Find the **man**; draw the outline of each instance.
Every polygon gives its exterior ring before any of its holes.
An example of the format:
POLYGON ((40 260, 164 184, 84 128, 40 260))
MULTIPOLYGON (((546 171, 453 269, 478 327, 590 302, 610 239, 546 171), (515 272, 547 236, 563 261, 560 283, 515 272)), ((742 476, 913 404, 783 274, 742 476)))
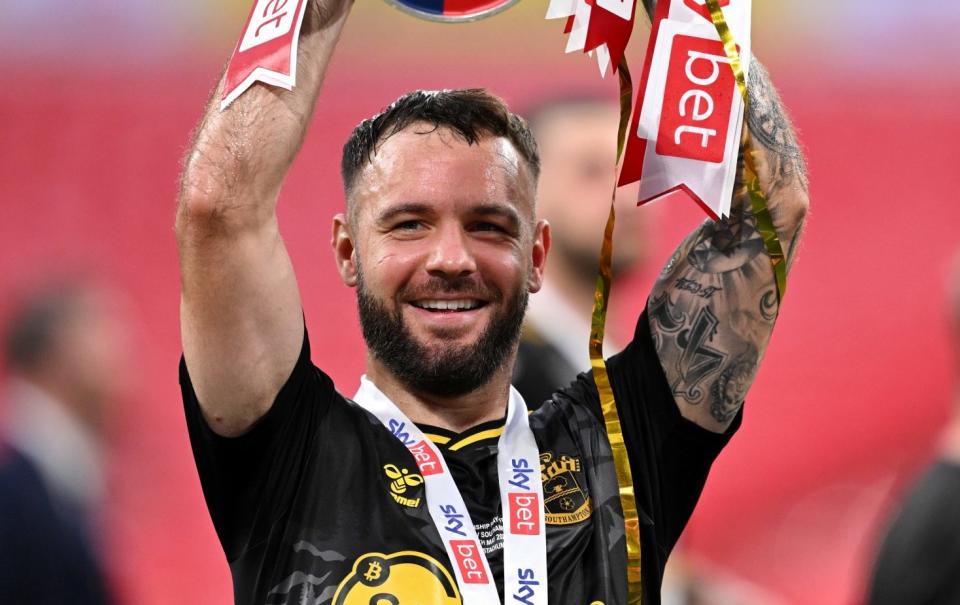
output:
MULTIPOLYGON (((237 603, 460 603, 490 589, 499 595, 465 602, 536 601, 548 585, 550 603, 626 602, 624 529, 616 481, 593 378, 585 374, 527 419, 509 385, 527 293, 539 291, 550 245, 550 226, 533 218, 539 158, 535 143, 522 121, 484 91, 414 92, 358 126, 345 147, 342 165, 348 213, 334 217, 332 245, 341 279, 357 291, 361 323, 367 344, 366 379, 352 402, 338 393, 327 375, 312 365, 293 268, 280 238, 275 209, 281 185, 306 130, 325 70, 352 4, 345 0, 310 3, 299 46, 298 87, 289 93, 257 85, 222 113, 211 104, 186 160, 176 224, 182 276, 183 388, 189 431, 207 503, 231 567, 237 603), (514 549, 521 521, 534 537, 542 535, 542 507, 518 510, 497 500, 508 476, 497 465, 520 460, 527 472, 530 446, 542 464, 536 492, 563 498, 563 514, 545 516, 546 549, 514 549), (533 569, 503 562, 519 554, 525 563, 548 561, 549 577, 526 575, 533 569), (437 499, 424 496, 436 484, 452 513, 438 521, 437 499), (498 458, 503 447, 522 453, 498 458)), ((777 309, 773 274, 743 194, 738 195, 731 220, 698 228, 680 247, 662 275, 631 344, 608 364, 628 443, 640 514, 646 603, 656 603, 663 562, 695 504, 710 464, 737 425, 742 400, 770 336, 777 309), (681 279, 718 289, 710 299, 675 286, 681 279), (705 373, 699 364, 701 353, 721 361, 705 373), (688 337, 707 321, 702 338, 688 337)), ((779 236, 788 247, 796 240, 808 204, 802 162, 778 101, 761 68, 756 64, 754 130, 759 167, 779 236)))
MULTIPOLYGON (((960 397, 955 401, 952 417, 945 430, 942 448, 937 460, 930 465, 907 495, 886 531, 873 566, 867 601, 869 605, 893 605, 901 603, 920 605, 946 605, 960 602, 960 576, 956 573, 960 566, 960 397)), ((960 254, 954 260, 949 286, 949 296, 952 340, 955 346, 960 345, 960 254)))
POLYGON ((68 284, 49 288, 30 296, 12 315, 5 343, 7 364, 11 372, 8 416, 4 438, 0 445, 0 603, 74 604, 97 605, 111 602, 100 562, 96 527, 104 493, 101 443, 110 403, 117 397, 125 376, 123 343, 125 328, 116 312, 116 305, 106 291, 87 285, 68 284))
MULTIPOLYGON (((530 300, 515 366, 513 383, 532 409, 550 398, 555 390, 568 384, 590 366, 587 347, 600 244, 609 208, 619 113, 619 109, 609 98, 580 94, 552 98, 527 109, 525 116, 539 146, 541 166, 537 195, 537 215, 550 223, 552 236, 549 273, 540 292, 530 300)), ((617 236, 613 257, 614 274, 619 277, 642 266, 650 252, 653 228, 650 211, 635 212, 638 183, 617 190, 617 236)), ((607 351, 618 351, 621 347, 608 336, 607 351)))

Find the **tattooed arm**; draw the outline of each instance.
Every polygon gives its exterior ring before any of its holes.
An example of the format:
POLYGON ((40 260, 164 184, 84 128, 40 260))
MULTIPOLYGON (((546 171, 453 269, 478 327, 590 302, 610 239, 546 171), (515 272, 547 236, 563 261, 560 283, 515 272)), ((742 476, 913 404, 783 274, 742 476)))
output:
MULTIPOLYGON (((739 411, 766 349, 778 311, 778 299, 773 271, 743 184, 739 182, 735 188, 730 217, 721 221, 708 220, 682 242, 660 274, 648 304, 649 320, 657 351, 682 415, 710 431, 723 432, 739 411)), ((787 257, 788 270, 793 261, 809 202, 805 163, 788 118, 764 68, 754 59, 749 74, 750 105, 743 143, 753 149, 756 168, 774 224, 787 257)))

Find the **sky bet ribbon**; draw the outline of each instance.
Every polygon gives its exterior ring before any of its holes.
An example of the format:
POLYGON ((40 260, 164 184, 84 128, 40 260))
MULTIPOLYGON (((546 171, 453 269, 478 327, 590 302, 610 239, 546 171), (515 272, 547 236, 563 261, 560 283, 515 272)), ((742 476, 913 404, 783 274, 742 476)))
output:
MULTIPOLYGON (((534 436, 529 426, 525 403, 519 393, 511 386, 505 427, 498 443, 498 478, 500 491, 504 542, 503 547, 505 601, 527 605, 547 605, 547 570, 545 526, 539 452, 534 436)), ((410 419, 364 375, 354 401, 376 417, 412 454, 424 479, 428 509, 454 570, 464 605, 488 605, 500 602, 494 578, 467 508, 441 453, 410 419)))
POLYGON ((221 100, 221 111, 225 109, 237 98, 257 81, 291 90, 296 83, 296 60, 299 35, 308 0, 257 0, 254 4, 241 37, 228 65, 221 100))
MULTIPOLYGON (((706 0, 661 0, 657 6, 628 144, 619 183, 623 185, 640 180, 640 204, 649 202, 682 190, 715 219, 728 217, 736 178, 745 104, 728 54, 715 26, 706 0)), ((750 57, 751 0, 718 0, 717 5, 723 8, 722 16, 733 36, 745 76, 750 57)))

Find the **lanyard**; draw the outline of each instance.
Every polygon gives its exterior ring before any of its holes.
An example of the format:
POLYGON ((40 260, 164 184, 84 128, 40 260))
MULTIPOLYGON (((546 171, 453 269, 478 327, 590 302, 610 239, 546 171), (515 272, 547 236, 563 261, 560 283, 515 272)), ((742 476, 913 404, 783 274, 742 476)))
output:
MULTIPOLYGON (((511 386, 506 424, 498 443, 498 478, 503 524, 504 589, 506 602, 539 605, 547 605, 547 565, 543 499, 538 447, 528 422, 526 407, 521 395, 511 386)), ((463 499, 440 452, 394 403, 364 375, 354 401, 375 416, 412 454, 424 479, 427 506, 454 570, 464 605, 489 605, 500 601, 490 567, 463 499)))

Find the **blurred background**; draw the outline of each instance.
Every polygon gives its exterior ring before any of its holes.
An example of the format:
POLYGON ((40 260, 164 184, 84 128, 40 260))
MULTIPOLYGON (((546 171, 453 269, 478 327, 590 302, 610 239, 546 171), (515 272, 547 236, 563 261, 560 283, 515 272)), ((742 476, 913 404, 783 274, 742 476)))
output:
MULTIPOLYGON (((773 602, 804 604, 858 603, 862 598, 875 546, 894 506, 915 475, 934 455, 954 398, 953 362, 944 291, 949 258, 960 243, 959 155, 960 41, 960 4, 949 0, 811 0, 793 3, 755 0, 754 47, 782 93, 808 154, 813 209, 774 339, 746 407, 743 427, 717 463, 684 540, 685 551, 702 568, 749 583, 773 602)), ((178 172, 191 130, 242 28, 250 3, 239 0, 16 1, 0 3, 0 318, 6 319, 21 299, 50 280, 83 275, 108 286, 128 328, 122 390, 106 430, 106 493, 101 509, 109 574, 123 604, 230 603, 230 576, 206 510, 190 451, 177 384, 179 283, 172 225, 178 172)), ((281 223, 303 290, 307 322, 314 335, 314 358, 346 393, 357 385, 363 357, 353 292, 340 286, 328 246, 331 215, 344 207, 338 173, 340 147, 355 124, 410 88, 488 86, 518 108, 557 93, 580 90, 617 97, 614 79, 601 80, 593 59, 564 53, 563 22, 543 20, 547 2, 528 0, 483 23, 447 26, 418 21, 376 0, 359 0, 329 74, 311 131, 282 195, 281 223)), ((627 340, 655 274, 681 237, 703 218, 694 204, 672 203, 633 211, 658 214, 647 268, 615 283, 611 333, 627 340)), ((638 26, 628 54, 638 75, 646 42, 646 27, 638 26)), ((618 242, 634 235, 618 231, 618 242)))

